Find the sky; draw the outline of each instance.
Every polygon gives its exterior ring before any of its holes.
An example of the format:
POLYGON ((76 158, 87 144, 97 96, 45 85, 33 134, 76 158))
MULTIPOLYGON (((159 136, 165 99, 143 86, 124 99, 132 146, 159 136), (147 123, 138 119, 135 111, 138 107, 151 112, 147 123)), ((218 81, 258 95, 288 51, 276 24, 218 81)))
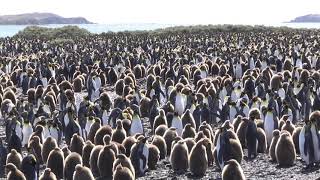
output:
POLYGON ((15 14, 35 12, 51 12, 66 17, 84 17, 93 22, 103 24, 138 23, 184 24, 270 24, 279 23, 293 19, 298 16, 309 14, 320 14, 320 0, 0 0, 0 15, 15 14))

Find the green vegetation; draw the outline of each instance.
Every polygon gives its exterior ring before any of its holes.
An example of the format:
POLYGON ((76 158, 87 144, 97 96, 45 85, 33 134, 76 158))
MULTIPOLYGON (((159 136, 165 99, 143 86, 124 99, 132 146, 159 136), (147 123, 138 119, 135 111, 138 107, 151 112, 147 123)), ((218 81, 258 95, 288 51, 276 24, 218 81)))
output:
MULTIPOLYGON (((285 27, 274 27, 260 26, 238 25, 198 25, 194 26, 179 26, 171 27, 149 31, 135 31, 111 32, 101 33, 100 36, 131 35, 149 35, 162 34, 169 33, 167 34, 188 33, 204 33, 227 32, 231 32, 235 33, 246 32, 275 32, 279 31, 284 32, 310 31, 320 31, 313 29, 296 29, 285 27)), ((91 34, 88 30, 74 26, 66 26, 59 28, 48 28, 36 26, 30 26, 17 33, 14 37, 20 38, 33 39, 45 39, 49 40, 54 43, 66 43, 71 42, 80 38, 86 38, 93 35, 97 36, 99 34, 91 34)))
POLYGON ((48 28, 36 26, 28 26, 23 30, 18 32, 14 37, 30 39, 40 38, 41 39, 46 39, 54 41, 60 41, 76 39, 80 37, 86 37, 90 35, 91 34, 88 30, 81 28, 77 26, 66 26, 59 28, 48 28))

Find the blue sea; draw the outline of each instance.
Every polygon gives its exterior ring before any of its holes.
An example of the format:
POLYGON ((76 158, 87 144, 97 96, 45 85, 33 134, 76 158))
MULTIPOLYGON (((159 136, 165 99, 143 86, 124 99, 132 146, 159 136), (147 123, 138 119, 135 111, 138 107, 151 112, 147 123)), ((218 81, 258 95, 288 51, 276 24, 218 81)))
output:
MULTIPOLYGON (((180 24, 174 25, 176 24, 165 24, 149 23, 147 24, 142 23, 138 24, 84 24, 76 25, 82 28, 84 28, 93 33, 99 33, 112 31, 113 32, 125 31, 146 30, 152 30, 180 25, 182 24, 180 24)), ((14 35, 28 26, 26 25, 0 25, 0 37, 5 37, 9 36, 10 37, 14 35)), ((262 25, 268 26, 272 26, 276 27, 285 26, 293 28, 315 28, 320 29, 320 23, 279 23, 277 24, 264 24, 262 25)), ((47 27, 51 28, 67 26, 63 24, 52 24, 50 25, 44 25, 41 27, 47 27)))

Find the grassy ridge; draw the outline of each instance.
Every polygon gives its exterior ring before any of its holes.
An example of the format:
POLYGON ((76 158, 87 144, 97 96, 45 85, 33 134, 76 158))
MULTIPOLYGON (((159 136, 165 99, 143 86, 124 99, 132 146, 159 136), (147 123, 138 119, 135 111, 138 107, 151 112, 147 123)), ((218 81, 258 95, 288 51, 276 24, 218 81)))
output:
MULTIPOLYGON (((274 27, 260 26, 238 25, 197 25, 195 26, 180 26, 170 27, 162 29, 158 29, 150 31, 125 31, 116 33, 112 32, 101 33, 100 35, 115 35, 120 34, 118 35, 125 34, 158 34, 167 33, 171 34, 182 33, 189 33, 226 32, 240 33, 241 32, 262 32, 273 31, 275 32, 280 31, 284 32, 289 31, 287 32, 305 31, 303 32, 310 31, 315 31, 319 32, 319 29, 297 29, 286 27, 274 27)), ((83 28, 79 28, 78 26, 66 26, 59 28, 48 28, 36 26, 30 26, 19 32, 13 38, 21 38, 32 39, 36 38, 52 40, 59 39, 75 39, 83 37, 87 37, 93 35, 98 35, 89 32, 89 31, 83 28)))

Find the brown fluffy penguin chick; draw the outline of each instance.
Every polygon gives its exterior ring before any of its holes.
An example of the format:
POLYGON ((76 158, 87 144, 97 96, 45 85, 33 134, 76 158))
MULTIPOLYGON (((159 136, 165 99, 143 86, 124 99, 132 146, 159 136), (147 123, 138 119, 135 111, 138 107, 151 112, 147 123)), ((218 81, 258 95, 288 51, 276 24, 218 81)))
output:
POLYGON ((126 137, 126 132, 124 128, 123 127, 122 122, 121 120, 117 120, 116 125, 117 123, 117 126, 115 130, 113 131, 111 139, 113 141, 121 144, 124 140, 126 137))
POLYGON ((111 178, 113 173, 113 162, 114 164, 116 154, 115 153, 112 148, 112 145, 106 145, 108 146, 104 146, 104 148, 100 151, 97 163, 100 175, 101 176, 104 178, 111 178))
POLYGON ((279 90, 280 86, 281 87, 282 80, 282 76, 277 74, 276 74, 272 76, 271 80, 270 85, 272 89, 272 90, 276 91, 279 90))
POLYGON ((126 134, 129 134, 130 132, 131 124, 131 120, 127 119, 122 119, 122 124, 124 131, 125 129, 126 134))
POLYGON ((12 89, 8 88, 10 89, 6 88, 3 95, 3 100, 8 99, 10 99, 13 104, 16 105, 17 102, 15 94, 12 89), (9 90, 6 90, 7 89, 9 90))
POLYGON ((120 79, 116 82, 115 87, 115 91, 118 96, 122 96, 123 91, 125 84, 124 85, 124 80, 122 79, 120 79))
POLYGON ((32 104, 35 102, 35 89, 34 88, 30 88, 27 92, 27 97, 29 98, 27 98, 29 103, 32 104))
POLYGON ((156 128, 160 125, 162 124, 167 126, 168 125, 164 110, 162 108, 159 112, 159 115, 155 117, 154 123, 153 126, 153 130, 155 133, 156 128))
POLYGON ((233 121, 233 125, 235 130, 237 130, 239 126, 242 121, 242 116, 238 115, 233 121))
POLYGON ((108 135, 105 135, 103 139, 104 145, 104 146, 111 145, 111 147, 115 154, 115 157, 119 152, 119 150, 117 145, 116 142, 112 142, 111 139, 112 138, 108 135))
POLYGON ((181 138, 182 137, 183 139, 190 138, 194 138, 196 135, 196 131, 194 127, 189 123, 187 124, 186 124, 182 132, 181 138))
POLYGON ((41 153, 43 161, 43 162, 47 162, 48 157, 50 152, 57 147, 58 147, 56 140, 50 136, 48 137, 47 137, 43 144, 42 149, 42 153, 41 153))
POLYGON ((152 170, 155 170, 156 168, 156 166, 160 158, 160 151, 157 146, 156 146, 152 144, 149 144, 147 145, 149 149, 148 164, 148 168, 152 170))
POLYGON ((5 165, 5 169, 6 168, 8 172, 7 176, 7 180, 26 180, 26 179, 23 173, 12 163, 9 163, 5 165))
POLYGON ((123 167, 120 163, 116 168, 113 175, 113 179, 116 180, 134 180, 135 178, 132 173, 130 169, 126 167, 123 167))
POLYGON ((75 152, 73 152, 67 156, 65 160, 64 175, 64 179, 67 180, 72 180, 73 178, 73 174, 75 170, 75 168, 77 164, 82 165, 82 160, 81 156, 77 153, 75 152))
POLYGON ((281 166, 292 166, 294 163, 296 159, 296 152, 295 147, 293 142, 292 137, 289 132, 285 131, 282 131, 280 135, 279 139, 276 145, 275 152, 277 163, 281 166))
POLYGON ((46 168, 41 176, 40 176, 39 180, 57 180, 56 175, 52 172, 50 168, 46 168))
POLYGON ((122 143, 123 146, 125 147, 126 151, 125 155, 128 157, 130 156, 131 148, 137 141, 134 137, 130 136, 128 137, 126 137, 122 143))
POLYGON ((269 155, 271 159, 271 161, 275 162, 276 161, 276 157, 275 152, 276 145, 280 136, 280 131, 276 129, 276 130, 273 131, 273 136, 269 149, 269 155))
POLYGON ((81 92, 83 87, 83 83, 81 78, 78 77, 74 79, 73 82, 73 88, 74 92, 81 92))
POLYGON ((57 147, 58 148, 56 148, 50 152, 47 161, 47 165, 46 167, 51 169, 51 171, 55 174, 58 179, 62 179, 63 178, 64 166, 64 157, 63 153, 61 149, 57 147))
POLYGON ((163 124, 159 125, 155 130, 155 135, 163 136, 165 132, 166 132, 168 128, 167 125, 163 124))
POLYGON ((246 134, 248 126, 249 120, 248 118, 243 118, 241 123, 239 125, 237 130, 236 131, 237 136, 239 139, 242 147, 245 148, 246 148, 246 134))
POLYGON ((188 152, 191 152, 192 148, 194 147, 196 143, 194 139, 192 138, 188 138, 184 139, 185 144, 186 143, 188 150, 188 152))
POLYGON ((42 157, 42 144, 40 142, 40 138, 37 136, 33 136, 35 137, 30 138, 28 145, 29 152, 30 150, 31 152, 34 156, 35 156, 38 163, 41 164, 42 164, 47 162, 43 162, 42 157))
POLYGON ((65 159, 69 154, 71 154, 71 152, 68 147, 69 146, 64 146, 62 149, 62 151, 65 159))
POLYGON ((232 159, 228 161, 227 161, 225 166, 224 167, 222 171, 222 180, 244 180, 246 179, 242 169, 240 165, 236 160, 232 159))
POLYGON ((120 164, 124 167, 126 167, 130 169, 133 175, 134 178, 135 176, 135 170, 130 159, 130 157, 129 159, 126 155, 122 154, 118 154, 117 159, 114 161, 113 166, 113 172, 115 171, 117 166, 120 164))
POLYGON ((140 101, 140 110, 141 118, 148 117, 149 115, 150 108, 151 104, 151 102, 150 98, 146 97, 143 97, 140 101))
POLYGON ((6 164, 12 163, 13 164, 14 164, 17 169, 20 169, 21 168, 22 158, 21 154, 14 149, 11 149, 11 151, 7 156, 6 160, 6 164))
POLYGON ((79 154, 81 157, 84 144, 84 141, 82 137, 77 134, 74 134, 72 137, 71 141, 70 142, 70 150, 71 152, 75 152, 79 154))
POLYGON ((90 156, 91 152, 94 147, 94 144, 89 140, 88 139, 85 143, 84 147, 83 145, 82 153, 82 157, 83 165, 87 167, 90 167, 90 156))
POLYGON ((79 164, 77 164, 75 168, 75 172, 73 174, 73 180, 95 180, 95 179, 91 171, 88 167, 83 166, 79 164))
POLYGON ((158 148, 160 152, 160 160, 162 159, 166 159, 165 158, 167 154, 167 145, 165 140, 162 136, 156 135, 154 136, 153 137, 152 144, 158 147, 158 148))
POLYGON ((94 139, 95 141, 95 136, 97 132, 100 128, 101 127, 101 123, 100 119, 95 119, 95 122, 91 125, 87 138, 88 136, 87 140, 89 140, 93 143, 95 142, 94 139))
POLYGON ((265 133, 263 129, 261 128, 257 128, 257 135, 258 145, 257 152, 260 153, 266 153, 267 151, 267 141, 265 133))
POLYGON ((90 156, 90 168, 95 178, 96 177, 100 176, 99 167, 98 169, 98 164, 97 164, 100 151, 104 148, 103 147, 102 145, 96 145, 92 150, 90 156))
POLYGON ((188 148, 186 144, 183 140, 180 140, 173 146, 170 157, 170 163, 173 170, 174 171, 178 173, 182 173, 186 171, 189 167, 188 156, 188 148))
POLYGON ((104 144, 103 139, 105 135, 107 135, 111 136, 112 134, 112 128, 108 125, 103 125, 105 126, 101 126, 98 131, 97 131, 95 135, 94 140, 95 145, 102 145, 104 144))
POLYGON ((204 145, 204 141, 202 140, 201 140, 197 142, 197 143, 192 149, 189 155, 189 164, 190 170, 193 175, 198 177, 202 177, 205 174, 208 167, 208 161, 206 149, 204 145))
POLYGON ((298 128, 294 128, 296 129, 294 130, 292 135, 293 141, 295 145, 296 153, 299 154, 300 154, 299 143, 299 136, 302 129, 302 127, 296 127, 298 128))
POLYGON ((208 138, 207 137, 204 133, 203 131, 198 131, 198 133, 197 133, 195 138, 193 139, 197 142, 202 139, 204 138, 208 138))
POLYGON ((196 126, 194 118, 189 109, 188 108, 182 116, 181 119, 183 126, 183 128, 186 124, 190 123, 193 128, 196 128, 196 126))
POLYGON ((293 123, 289 120, 286 120, 285 124, 282 126, 281 130, 285 130, 289 132, 290 134, 291 135, 292 135, 294 130, 295 130, 295 128, 294 124, 291 124, 293 123))
POLYGON ((208 166, 213 166, 214 162, 213 146, 211 140, 208 138, 204 138, 203 140, 205 148, 206 148, 207 155, 208 161, 208 166))
POLYGON ((169 156, 171 152, 172 141, 178 136, 178 135, 175 128, 172 127, 168 129, 165 133, 163 137, 166 143, 167 151, 167 155, 169 156))

